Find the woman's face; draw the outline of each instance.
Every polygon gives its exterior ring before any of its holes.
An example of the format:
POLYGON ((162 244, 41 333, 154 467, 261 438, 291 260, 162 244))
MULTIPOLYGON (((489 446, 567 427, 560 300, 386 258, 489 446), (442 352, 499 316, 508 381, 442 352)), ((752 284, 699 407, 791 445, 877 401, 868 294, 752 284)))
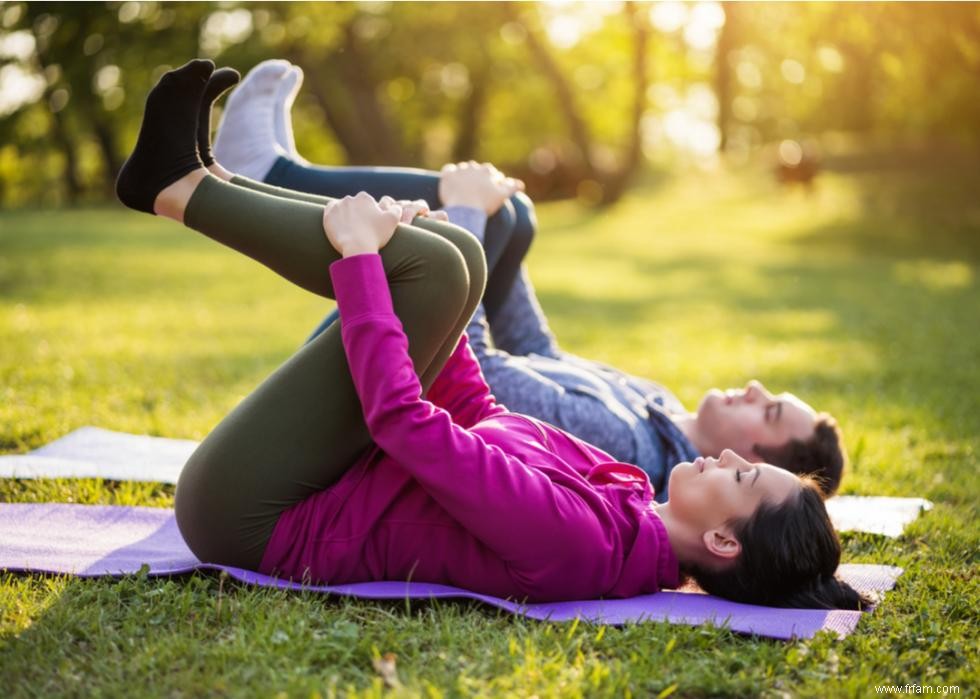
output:
POLYGON ((681 463, 672 470, 668 487, 670 509, 674 517, 692 529, 701 533, 720 528, 727 529, 727 522, 750 517, 762 502, 781 503, 801 489, 801 481, 797 476, 787 471, 771 465, 750 463, 727 448, 717 457, 699 457, 692 462, 681 463))

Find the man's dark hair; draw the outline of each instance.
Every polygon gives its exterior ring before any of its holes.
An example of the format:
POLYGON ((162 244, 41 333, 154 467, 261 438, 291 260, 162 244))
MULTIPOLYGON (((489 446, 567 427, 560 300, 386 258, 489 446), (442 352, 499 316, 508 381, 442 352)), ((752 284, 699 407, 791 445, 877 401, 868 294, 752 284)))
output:
POLYGON ((695 567, 685 570, 706 592, 738 602, 779 607, 862 610, 870 606, 870 601, 845 582, 835 576, 841 553, 840 542, 829 518, 819 490, 812 479, 804 478, 801 489, 783 502, 774 504, 763 502, 751 516, 731 523, 734 535, 741 545, 741 551, 731 567, 718 571, 709 571, 695 567))
POLYGON ((768 463, 782 468, 798 475, 808 475, 812 477, 824 497, 829 497, 837 491, 847 464, 847 459, 840 429, 833 417, 826 413, 818 413, 814 433, 806 440, 793 439, 782 445, 773 447, 756 444, 753 449, 768 463))

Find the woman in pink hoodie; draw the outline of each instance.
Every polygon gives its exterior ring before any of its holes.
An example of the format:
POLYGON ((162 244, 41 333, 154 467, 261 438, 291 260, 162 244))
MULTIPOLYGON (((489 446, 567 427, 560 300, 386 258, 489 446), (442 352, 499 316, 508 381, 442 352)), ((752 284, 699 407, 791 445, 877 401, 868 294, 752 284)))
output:
MULTIPOLYGON (((779 468, 746 462, 731 452, 677 466, 671 476, 669 502, 656 505, 646 474, 547 424, 509 411, 493 401, 462 331, 481 296, 486 269, 478 241, 455 226, 416 217, 425 207, 376 201, 365 194, 334 201, 292 193, 233 176, 209 159, 206 128, 197 130, 229 76, 208 61, 194 61, 166 75, 150 93, 139 139, 116 184, 120 199, 132 208, 168 216, 254 258, 305 289, 337 299, 342 323, 302 348, 236 407, 206 438, 184 468, 176 493, 177 522, 190 548, 203 560, 323 583, 408 579, 444 583, 498 596, 539 601, 631 596, 677 586, 684 574, 691 574, 708 590, 735 600, 777 605, 860 608, 863 600, 834 576, 841 550, 815 485, 779 468)), ((465 209, 490 212, 514 192, 518 184, 475 162, 447 178, 445 202, 465 209)))

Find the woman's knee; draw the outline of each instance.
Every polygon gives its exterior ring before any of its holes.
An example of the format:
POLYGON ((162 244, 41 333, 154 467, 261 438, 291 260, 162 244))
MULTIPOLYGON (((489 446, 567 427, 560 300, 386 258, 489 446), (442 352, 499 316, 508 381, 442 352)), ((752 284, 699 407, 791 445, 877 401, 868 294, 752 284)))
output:
MULTIPOLYGON (((234 545, 226 521, 228 513, 216 501, 211 475, 206 464, 192 456, 182 470, 177 484, 174 506, 176 523, 185 542, 192 552, 202 561, 217 563, 231 563, 222 556, 234 545)), ((223 484, 222 489, 227 488, 228 484, 223 484)))
POLYGON ((174 505, 176 524, 187 546, 201 561, 258 570, 266 545, 281 511, 261 505, 260 498, 247 495, 255 488, 241 487, 239 470, 241 459, 226 458, 220 461, 195 453, 183 468, 177 484, 174 505), (220 463, 225 463, 227 468, 221 468, 220 463))
POLYGON ((486 283, 487 269, 485 254, 482 246, 476 237, 464 229, 451 225, 445 225, 445 236, 459 251, 463 258, 469 277, 469 283, 477 296, 481 296, 486 283))
POLYGON ((470 296, 481 297, 486 284, 487 270, 486 261, 483 249, 478 239, 466 230, 452 224, 428 219, 416 219, 412 224, 433 234, 450 244, 457 250, 462 259, 467 276, 470 289, 470 296))
POLYGON ((418 220, 412 225, 400 225, 391 241, 382 253, 389 280, 393 290, 397 286, 403 289, 404 301, 413 307, 423 307, 429 313, 455 319, 462 311, 472 293, 471 261, 447 232, 433 225, 446 226, 437 222, 427 221, 423 230, 418 220))

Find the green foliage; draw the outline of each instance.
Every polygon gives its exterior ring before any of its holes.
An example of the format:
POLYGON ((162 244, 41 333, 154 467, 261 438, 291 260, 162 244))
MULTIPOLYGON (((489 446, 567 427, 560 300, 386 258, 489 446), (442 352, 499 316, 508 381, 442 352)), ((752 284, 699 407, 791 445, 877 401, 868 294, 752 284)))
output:
MULTIPOLYGON (((796 393, 840 418, 853 462, 844 492, 928 497, 937 504, 896 541, 860 534, 844 536, 845 561, 897 564, 907 568, 896 589, 844 642, 825 635, 791 644, 740 637, 722 629, 646 623, 619 628, 533 622, 470 603, 371 602, 253 589, 207 573, 161 580, 138 575, 115 581, 0 574, 0 674, 8 696, 66 694, 359 696, 869 696, 877 683, 959 685, 964 696, 977 687, 976 626, 980 595, 975 573, 980 545, 977 436, 980 432, 980 334, 971 320, 979 316, 980 206, 968 176, 976 165, 929 167, 822 174, 813 193, 779 189, 753 172, 706 175, 644 186, 602 217, 567 203, 540 207, 541 232, 529 262, 544 305, 565 348, 665 382, 692 406, 709 385, 739 385, 751 376, 796 393), (394 652, 400 689, 387 689, 371 661, 394 652)), ((292 352, 331 305, 289 286, 256 264, 166 221, 117 210, 0 213, 0 452, 24 452, 82 425, 199 439, 239 400, 292 352)), ((0 500, 172 505, 172 486, 87 480, 21 481, 0 481, 0 500)))
POLYGON ((959 137, 976 144, 980 107, 975 88, 980 69, 980 14, 976 4, 838 3, 765 4, 727 6, 733 37, 727 63, 739 85, 734 98, 742 97, 741 111, 755 116, 739 120, 750 138, 762 139, 811 137, 829 131, 857 132, 867 141, 927 140, 942 137, 959 137))
POLYGON ((645 62, 651 81, 641 122, 646 156, 660 160, 688 150, 692 123, 709 151, 719 128, 730 151, 744 159, 765 144, 784 139, 813 139, 832 152, 841 148, 841 137, 886 147, 949 141, 975 149, 980 143, 980 101, 975 85, 980 71, 980 14, 975 3, 725 3, 723 27, 702 20, 719 12, 713 3, 680 4, 680 24, 657 23, 657 4, 638 3, 633 17, 618 3, 381 2, 371 3, 318 3, 0 2, 0 70, 15 68, 40 80, 44 90, 11 111, 2 106, 9 96, 0 88, 0 200, 5 206, 100 201, 110 196, 112 178, 135 140, 146 91, 165 70, 200 54, 245 71, 266 58, 287 58, 306 69, 306 85, 293 111, 299 148, 310 161, 326 164, 439 166, 450 159, 491 160, 528 180, 537 193, 574 194, 583 174, 573 171, 582 154, 571 125, 576 119, 586 126, 588 159, 608 176, 625 160, 635 121, 630 106, 639 80, 631 56, 637 22, 654 18, 645 62), (540 39, 558 73, 551 76, 531 49, 531 35, 540 39), (574 92, 571 105, 558 99, 560 81, 574 92), (12 48, 26 41, 35 47, 22 56, 12 48), (707 45, 692 40, 698 34, 708 33, 707 45))

